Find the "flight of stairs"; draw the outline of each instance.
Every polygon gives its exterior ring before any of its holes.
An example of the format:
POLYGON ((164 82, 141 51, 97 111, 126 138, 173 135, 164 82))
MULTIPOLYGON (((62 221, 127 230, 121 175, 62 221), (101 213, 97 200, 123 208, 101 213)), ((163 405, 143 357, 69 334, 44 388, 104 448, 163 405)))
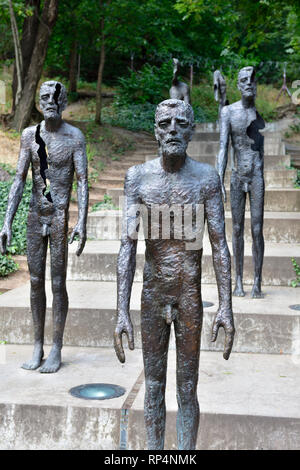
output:
MULTIPOLYGON (((115 357, 112 339, 116 321, 116 266, 119 243, 121 211, 101 211, 90 213, 88 219, 88 240, 84 251, 80 257, 75 256, 76 242, 70 248, 68 270, 68 289, 70 304, 64 339, 63 366, 57 374, 48 376, 19 369, 19 365, 31 354, 32 330, 29 297, 29 283, 0 296, 0 338, 8 341, 6 363, 0 366, 2 385, 0 392, 0 448, 85 449, 145 449, 146 443, 143 415, 144 386, 140 328, 140 301, 144 255, 144 244, 142 239, 138 245, 136 274, 131 297, 131 312, 135 333, 135 351, 126 350, 126 364, 120 364, 115 357), (113 383, 124 387, 127 393, 121 398, 104 401, 87 401, 71 397, 68 391, 73 386, 92 382, 113 383)), ((300 263, 300 190, 293 188, 295 170, 289 170, 290 158, 286 153, 279 134, 266 130, 265 161, 266 196, 264 229, 265 249, 263 276, 264 299, 252 299, 250 295, 253 272, 251 246, 250 213, 246 212, 245 241, 245 298, 233 298, 236 333, 233 351, 229 361, 223 361, 224 333, 220 331, 217 343, 210 343, 212 321, 219 305, 208 237, 205 233, 202 269, 202 297, 214 305, 205 308, 200 361, 199 396, 201 414, 198 449, 300 449, 300 373, 300 312, 288 307, 300 303, 298 290, 290 287, 290 281, 296 277, 290 260, 294 256, 300 263)), ((108 193, 117 206, 123 191, 123 178, 128 167, 156 157, 158 144, 145 136, 134 153, 124 157, 101 175, 101 181, 90 192, 90 204, 97 202, 108 193)), ((174 336, 172 331, 170 346, 167 391, 167 410, 166 449, 176 449, 176 364, 174 336)), ((199 124, 188 151, 191 157, 214 165, 219 136, 216 128, 199 124)), ((48 265, 47 270, 48 307, 46 325, 46 342, 51 345, 51 291, 48 265)), ((226 230, 229 247, 231 251, 231 213, 226 205, 226 230)))

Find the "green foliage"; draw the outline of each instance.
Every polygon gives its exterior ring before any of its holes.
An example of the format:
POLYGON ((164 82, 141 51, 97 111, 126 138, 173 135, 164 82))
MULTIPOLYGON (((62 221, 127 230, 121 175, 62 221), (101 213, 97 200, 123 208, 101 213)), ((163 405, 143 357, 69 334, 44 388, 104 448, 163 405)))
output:
POLYGON ((300 286, 300 267, 294 258, 292 258, 292 261, 293 267, 295 271, 296 275, 296 279, 291 281, 291 285, 292 287, 296 287, 300 286))
POLYGON ((18 266, 13 260, 11 255, 4 255, 0 254, 0 277, 4 277, 11 273, 12 273, 18 270, 18 266))
POLYGON ((119 208, 113 204, 111 196, 104 194, 104 200, 97 203, 92 206, 91 211, 94 212, 101 210, 118 210, 119 208))
MULTIPOLYGON (((27 217, 31 195, 31 189, 32 185, 31 182, 26 182, 24 189, 23 196, 13 222, 12 233, 13 233, 11 245, 8 249, 8 253, 12 255, 23 254, 26 252, 26 235, 27 217)), ((11 185, 13 181, 13 177, 10 181, 0 181, 0 226, 4 225, 3 224, 7 205, 8 196, 11 185)), ((11 175, 15 176, 15 171, 8 167, 8 165, 1 165, 7 172, 9 168, 9 170, 11 175)))
POLYGON ((147 103, 156 104, 158 103, 168 96, 168 90, 170 87, 172 76, 172 66, 170 61, 165 63, 160 67, 152 66, 149 64, 145 64, 139 72, 131 71, 129 77, 121 77, 119 80, 119 84, 116 103, 121 105, 142 104, 147 103))
POLYGON ((154 120, 156 105, 149 103, 142 104, 134 104, 121 106, 119 105, 113 105, 102 110, 102 122, 115 126, 126 128, 133 131, 147 131, 153 133, 154 131, 154 120))
POLYGON ((294 184, 294 188, 299 189, 300 189, 300 169, 297 169, 297 174, 294 184))

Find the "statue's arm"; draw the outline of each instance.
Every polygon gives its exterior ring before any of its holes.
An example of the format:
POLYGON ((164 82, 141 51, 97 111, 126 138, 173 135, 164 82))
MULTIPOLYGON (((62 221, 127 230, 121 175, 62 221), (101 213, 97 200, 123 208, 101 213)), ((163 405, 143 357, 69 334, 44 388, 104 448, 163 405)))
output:
POLYGON ((114 346, 118 358, 123 364, 125 361, 125 356, 122 341, 122 335, 124 332, 127 336, 129 348, 132 350, 134 349, 134 339, 132 323, 130 317, 130 302, 132 286, 136 267, 136 259, 137 241, 139 225, 138 198, 138 184, 137 171, 136 167, 132 167, 128 171, 125 178, 124 192, 125 200, 123 212, 122 229, 121 244, 117 262, 117 324, 114 335, 114 346))
POLYGON ((213 263, 217 282, 219 298, 219 308, 214 321, 212 336, 212 341, 216 341, 219 328, 221 325, 225 331, 225 345, 223 357, 228 360, 231 351, 235 332, 232 308, 231 277, 231 259, 227 244, 225 233, 225 224, 220 181, 216 172, 211 179, 211 191, 205 202, 205 212, 208 228, 209 237, 212 248, 213 263))
POLYGON ((88 210, 88 170, 86 148, 84 136, 80 133, 78 138, 76 139, 75 148, 73 155, 73 159, 76 177, 77 179, 77 189, 78 211, 78 221, 71 234, 70 243, 73 242, 75 235, 79 235, 79 244, 76 253, 79 257, 84 248, 86 240, 86 226, 88 210))
POLYGON ((12 223, 22 197, 27 175, 31 159, 31 139, 30 141, 31 133, 30 129, 25 129, 22 134, 21 139, 20 151, 17 165, 16 174, 12 185, 9 194, 7 208, 5 217, 3 227, 0 233, 0 250, 2 254, 6 253, 7 246, 9 246, 11 242, 12 232, 12 223))
POLYGON ((219 122, 220 128, 220 146, 216 161, 216 168, 220 178, 222 191, 225 203, 226 201, 226 193, 224 183, 224 178, 228 160, 228 152, 230 136, 230 111, 228 106, 224 106, 221 111, 220 116, 219 122))

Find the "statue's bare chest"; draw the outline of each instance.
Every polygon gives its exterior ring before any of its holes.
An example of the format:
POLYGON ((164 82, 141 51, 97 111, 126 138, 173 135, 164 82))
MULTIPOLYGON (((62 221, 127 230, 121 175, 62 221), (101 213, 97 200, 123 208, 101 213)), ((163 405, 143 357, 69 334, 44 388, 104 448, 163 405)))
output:
POLYGON ((200 184, 195 177, 187 177, 189 175, 175 174, 155 173, 142 178, 139 190, 139 195, 141 202, 148 206, 155 204, 165 204, 169 206, 176 204, 180 205, 189 204, 201 204, 200 184))

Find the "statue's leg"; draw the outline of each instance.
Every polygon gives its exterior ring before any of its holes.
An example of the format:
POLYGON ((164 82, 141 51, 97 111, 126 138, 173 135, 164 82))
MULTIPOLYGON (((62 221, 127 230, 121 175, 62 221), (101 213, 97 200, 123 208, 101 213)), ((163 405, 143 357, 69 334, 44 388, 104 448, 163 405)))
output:
POLYGON ((143 354, 145 377, 145 393, 144 410, 145 424, 147 436, 147 444, 149 450, 164 450, 164 444, 166 411, 165 404, 165 395, 167 364, 169 338, 170 332, 170 326, 167 324, 163 314, 163 307, 159 304, 158 300, 159 295, 155 289, 144 289, 142 297, 141 327, 143 354))
POLYGON ((230 193, 232 217, 232 242, 235 271, 235 288, 233 294, 235 296, 242 297, 246 295, 243 289, 243 275, 244 253, 244 224, 245 212, 246 194, 243 190, 242 185, 236 174, 232 171, 231 180, 231 186, 230 193))
POLYGON ((264 180, 262 175, 254 175, 253 180, 251 185, 250 198, 251 222, 252 240, 253 238, 252 253, 254 265, 254 282, 251 295, 254 298, 262 298, 263 296, 261 291, 262 271, 264 252, 263 222, 264 210, 264 180))
POLYGON ((195 285, 187 284, 180 300, 178 312, 174 322, 176 339, 177 367, 177 399, 178 403, 177 424, 177 428, 178 450, 191 450, 195 449, 199 424, 199 418, 200 414, 197 396, 198 371, 199 367, 200 343, 202 323, 202 305, 200 299, 200 285, 195 285))
POLYGON ((22 365, 22 368, 32 370, 36 369, 40 366, 44 353, 43 349, 46 306, 45 279, 45 272, 47 249, 48 239, 42 236, 42 227, 36 214, 30 213, 28 218, 27 231, 27 258, 30 276, 31 292, 30 297, 34 331, 34 349, 32 359, 22 365))
POLYGON ((51 275, 53 299, 52 309, 53 313, 53 345, 48 358, 43 366, 40 370, 43 373, 54 373, 61 367, 61 351, 63 343, 63 335, 68 309, 68 297, 66 287, 66 279, 67 265, 68 249, 67 228, 65 215, 60 216, 56 216, 52 223, 50 231, 50 243, 51 265, 51 275))

